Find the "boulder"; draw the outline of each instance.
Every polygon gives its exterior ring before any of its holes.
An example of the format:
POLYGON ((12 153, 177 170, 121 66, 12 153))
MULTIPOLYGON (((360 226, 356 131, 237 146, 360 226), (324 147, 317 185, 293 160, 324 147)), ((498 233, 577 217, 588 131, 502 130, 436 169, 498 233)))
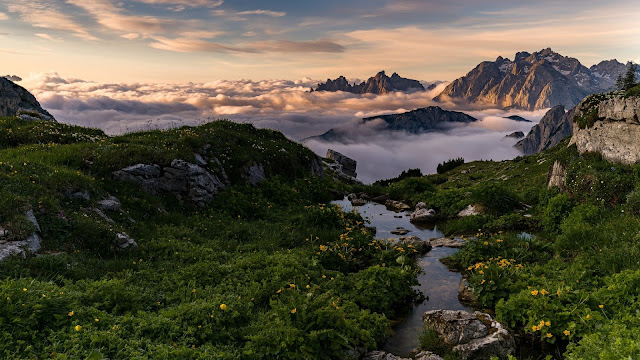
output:
POLYGON ((134 248, 138 246, 135 240, 132 238, 127 234, 123 232, 116 234, 116 238, 118 245, 118 247, 121 249, 134 248))
POLYGON ((351 200, 350 199, 352 206, 362 206, 366 205, 366 200, 360 198, 356 198, 351 200))
POLYGON ((481 213, 479 207, 474 205, 468 205, 468 207, 464 209, 457 214, 458 217, 462 217, 478 215, 481 213))
POLYGON ((32 210, 28 210, 25 215, 26 219, 32 224, 34 230, 33 233, 23 240, 15 241, 8 241, 9 231, 3 228, 0 228, 0 261, 3 261, 11 257, 17 256, 26 257, 27 253, 34 253, 39 251, 42 247, 42 240, 39 234, 41 229, 37 220, 32 210))
POLYGON ((493 357, 504 358, 515 353, 515 342, 513 336, 499 323, 486 313, 457 310, 435 310, 425 312, 423 316, 424 326, 437 332, 441 340, 453 348, 454 352, 463 359, 489 360, 493 357))
POLYGON ((430 242, 433 247, 443 247, 458 248, 463 246, 464 242, 451 238, 432 238, 434 239, 430 239, 430 242))
POLYGON ((435 210, 431 209, 427 209, 427 205, 423 202, 419 202, 416 206, 415 210, 410 216, 410 222, 427 222, 431 221, 435 218, 436 214, 435 210))
POLYGON ((29 222, 33 225, 34 231, 26 240, 27 245, 30 252, 38 252, 41 248, 41 244, 42 240, 39 235, 41 230, 37 220, 34 215, 33 210, 28 210, 26 213, 26 217, 29 222))
POLYGON ((109 197, 109 198, 99 201, 98 204, 99 209, 105 211, 116 211, 120 210, 121 205, 118 199, 112 196, 109 197))
POLYGON ((371 198, 371 201, 382 204, 385 204, 388 199, 389 201, 389 196, 386 194, 371 198))
POLYGON ((425 254, 430 251, 431 251, 432 247, 431 243, 416 236, 410 236, 404 237, 399 238, 400 242, 399 245, 411 245, 415 249, 421 254, 425 254))
POLYGON ((398 227, 394 230, 390 231, 391 234, 398 235, 405 235, 409 233, 411 231, 402 227, 398 227))
POLYGON ((357 178, 356 167, 357 169, 357 161, 338 152, 331 149, 329 149, 326 154, 326 158, 334 161, 335 164, 339 165, 339 171, 351 178, 357 178))
POLYGON ((558 187, 562 191, 564 191, 566 186, 567 170, 567 165, 557 160, 556 160, 553 165, 549 170, 547 178, 547 187, 550 189, 554 187, 558 187))
POLYGON ((265 172, 264 168, 262 164, 254 163, 249 167, 245 169, 244 180, 245 178, 246 183, 253 186, 257 185, 266 178, 265 172))
POLYGON ((409 210, 410 206, 402 202, 398 201, 390 200, 390 199, 385 202, 385 207, 390 210, 398 212, 403 211, 409 210))
POLYGON ((464 281, 460 286, 459 288, 458 295, 458 299, 461 303, 466 304, 474 304, 476 303, 478 299, 469 286, 465 285, 464 281))
POLYGON ((80 191, 74 192, 68 195, 69 198, 73 200, 79 200, 90 201, 91 199, 89 192, 85 190, 86 191, 80 191))

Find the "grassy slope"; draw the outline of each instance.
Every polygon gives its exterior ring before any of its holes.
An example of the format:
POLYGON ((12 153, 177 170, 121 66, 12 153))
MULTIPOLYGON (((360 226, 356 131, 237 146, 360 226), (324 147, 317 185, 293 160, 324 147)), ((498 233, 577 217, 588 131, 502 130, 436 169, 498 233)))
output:
POLYGON ((359 216, 322 204, 328 202, 328 182, 308 176, 308 166, 312 153, 275 132, 227 122, 215 122, 201 127, 139 133, 110 138, 99 131, 44 122, 24 122, 9 117, 0 121, 0 178, 0 225, 10 230, 12 239, 21 239, 34 229, 24 218, 25 211, 33 208, 42 229, 44 251, 39 255, 0 263, 0 353, 2 358, 180 359, 241 358, 342 358, 355 347, 375 348, 387 334, 389 317, 413 295, 410 287, 415 277, 414 267, 405 254, 414 254, 411 248, 390 248, 374 240, 359 216), (173 198, 150 196, 132 184, 111 180, 110 172, 139 162, 166 165, 174 158, 193 160, 194 152, 201 152, 204 144, 212 145, 205 155, 217 157, 232 181, 238 183, 244 167, 257 160, 272 178, 256 187, 237 185, 227 189, 203 210, 173 198), (122 201, 122 211, 107 214, 116 222, 112 225, 88 209, 111 194, 122 201), (115 233, 125 231, 137 240, 139 248, 123 252, 115 250, 115 233), (91 201, 69 199, 70 192, 88 190, 91 201))
POLYGON ((637 341, 640 331, 640 240, 640 167, 607 163, 596 154, 579 155, 574 147, 567 147, 568 139, 548 151, 510 161, 469 163, 443 174, 403 180, 386 188, 372 187, 366 190, 375 193, 389 193, 410 203, 424 201, 439 212, 445 231, 476 236, 465 247, 447 262, 469 276, 469 284, 479 298, 478 307, 495 311, 498 318, 522 337, 538 343, 538 352, 573 359, 603 359, 640 358, 640 347, 637 341), (547 172, 556 159, 568 164, 567 190, 563 193, 546 187, 547 172), (456 219, 455 213, 470 204, 483 204, 485 215, 456 219), (530 239, 519 237, 521 230, 536 234, 530 239))

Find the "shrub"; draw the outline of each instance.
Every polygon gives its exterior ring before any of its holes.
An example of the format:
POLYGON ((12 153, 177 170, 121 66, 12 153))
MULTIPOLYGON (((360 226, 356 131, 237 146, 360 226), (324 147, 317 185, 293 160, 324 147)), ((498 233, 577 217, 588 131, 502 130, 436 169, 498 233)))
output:
POLYGON ((397 177, 385 180, 380 180, 376 181, 373 185, 376 186, 378 185, 386 187, 392 183, 395 183, 403 180, 409 178, 418 177, 423 177, 423 175, 421 171, 421 169, 417 168, 415 169, 409 169, 404 171, 398 176, 397 177))
POLYGON ((486 212, 495 215, 502 215, 513 211, 519 206, 520 202, 516 194, 509 190, 499 185, 492 183, 477 186, 472 193, 471 198, 472 202, 483 206, 486 212))
POLYGON ((461 157, 458 158, 452 159, 451 159, 442 163, 438 164, 437 168, 437 172, 438 174, 442 174, 453 169, 458 167, 464 164, 465 160, 461 157))
POLYGON ((542 225, 545 230, 551 233, 557 232, 560 223, 568 214, 574 206, 573 201, 568 194, 562 193, 555 196, 549 200, 543 212, 542 225))

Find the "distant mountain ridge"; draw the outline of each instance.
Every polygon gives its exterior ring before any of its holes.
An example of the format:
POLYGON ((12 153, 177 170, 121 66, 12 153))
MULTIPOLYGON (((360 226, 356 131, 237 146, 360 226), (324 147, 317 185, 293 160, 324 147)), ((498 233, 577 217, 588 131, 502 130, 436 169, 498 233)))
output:
POLYGON ((334 80, 328 79, 326 83, 319 84, 315 90, 311 88, 311 91, 324 91, 335 92, 340 91, 358 94, 385 94, 396 91, 425 91, 424 87, 419 81, 400 77, 397 73, 393 73, 391 77, 386 76, 385 71, 381 71, 373 77, 369 78, 366 82, 351 85, 345 77, 341 76, 334 80))
MULTIPOLYGON (((466 124, 477 121, 477 119, 461 112, 445 110, 436 106, 431 106, 399 114, 382 115, 364 118, 359 125, 370 130, 373 128, 377 132, 390 131, 405 132, 411 134, 420 134, 440 130, 445 130, 453 124, 466 124)), ((349 142, 358 136, 358 128, 344 128, 338 127, 330 130, 321 135, 308 138, 303 140, 316 140, 330 142, 349 142)))
POLYGON ((434 100, 439 101, 451 100, 455 102, 460 102, 502 108, 516 108, 526 110, 535 110, 549 108, 559 104, 567 108, 572 108, 588 95, 612 90, 619 75, 624 75, 628 66, 615 60, 606 60, 588 68, 582 65, 577 59, 563 56, 548 48, 534 53, 518 52, 513 61, 500 56, 494 61, 484 61, 464 76, 455 80, 446 87, 434 100))
POLYGON ((56 121, 50 113, 43 109, 37 100, 29 91, 10 80, 10 78, 16 80, 21 79, 15 76, 10 76, 6 77, 0 77, 0 116, 17 116, 25 120, 39 120, 56 121))

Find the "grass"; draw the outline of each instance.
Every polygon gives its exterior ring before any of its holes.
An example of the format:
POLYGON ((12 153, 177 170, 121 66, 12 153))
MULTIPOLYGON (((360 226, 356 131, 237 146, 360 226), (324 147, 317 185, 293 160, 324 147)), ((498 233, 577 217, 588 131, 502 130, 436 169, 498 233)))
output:
POLYGON ((276 132, 223 121, 200 126, 108 137, 98 130, 41 122, 25 122, 15 118, 3 118, 0 126, 7 135, 0 140, 0 225, 10 231, 11 240, 22 239, 34 230, 23 214, 32 208, 42 229, 43 249, 40 255, 0 262, 0 357, 8 359, 40 358, 183 359, 345 358, 353 348, 374 349, 386 338, 391 316, 412 300, 416 273, 413 249, 389 246, 377 241, 359 216, 325 204, 331 199, 328 189, 339 185, 309 175, 313 153, 276 132), (170 196, 151 196, 133 184, 113 180, 110 172, 137 163, 169 164, 175 157, 194 162, 195 152, 210 159, 208 169, 214 173, 223 168, 233 184, 204 209, 170 196), (243 184, 243 169, 255 162, 262 164, 269 179, 254 187, 243 184), (113 224, 91 210, 99 200, 115 195, 122 203, 121 211, 107 212, 113 224), (134 250, 118 251, 115 234, 123 231, 135 238, 139 246, 134 250), (87 191, 91 200, 70 197, 76 191, 87 191))

